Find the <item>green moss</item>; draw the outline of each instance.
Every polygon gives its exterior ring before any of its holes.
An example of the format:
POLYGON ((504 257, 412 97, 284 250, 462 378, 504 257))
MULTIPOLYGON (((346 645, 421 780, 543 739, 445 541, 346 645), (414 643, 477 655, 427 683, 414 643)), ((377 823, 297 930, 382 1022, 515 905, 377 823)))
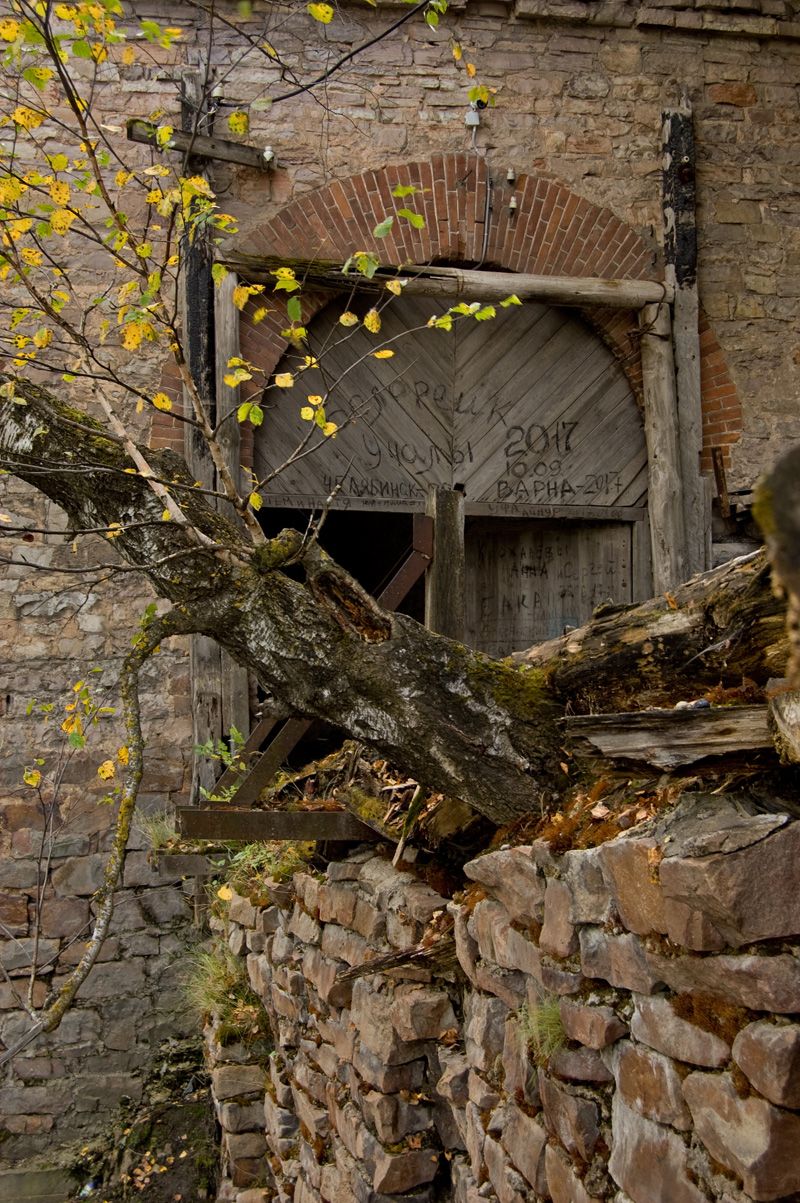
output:
POLYGON ((349 799, 349 809, 354 809, 362 818, 369 819, 382 825, 383 817, 386 812, 387 807, 386 803, 355 786, 351 786, 348 791, 349 799))
POLYGON ((493 660, 487 656, 464 649, 464 675, 473 692, 491 698, 498 707, 523 720, 530 721, 541 718, 542 706, 552 700, 547 689, 545 671, 534 667, 518 669, 493 660))

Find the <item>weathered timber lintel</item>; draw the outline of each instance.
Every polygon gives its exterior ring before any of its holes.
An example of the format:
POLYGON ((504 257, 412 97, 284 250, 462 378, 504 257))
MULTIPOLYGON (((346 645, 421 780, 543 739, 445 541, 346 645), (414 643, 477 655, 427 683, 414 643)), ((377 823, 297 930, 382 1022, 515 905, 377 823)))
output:
POLYGON ((300 811, 296 812, 249 810, 203 810, 196 808, 183 808, 178 811, 179 826, 183 837, 194 839, 233 840, 316 840, 379 841, 384 837, 348 811, 300 811))
POLYGON ((195 157, 230 162, 268 172, 271 165, 265 160, 263 152, 257 148, 214 137, 174 130, 165 146, 159 146, 157 137, 158 125, 136 118, 127 121, 127 138, 132 141, 158 147, 163 150, 179 151, 183 153, 189 152, 195 157))
POLYGON ((343 273, 341 265, 322 261, 300 260, 250 256, 231 251, 221 255, 221 261, 251 283, 275 283, 271 272, 288 264, 309 287, 339 290, 381 291, 388 280, 404 279, 404 295, 419 295, 448 300, 475 299, 500 302, 513 293, 522 300, 538 300, 567 305, 593 305, 604 307, 639 309, 648 304, 671 303, 674 298, 674 288, 658 281, 547 276, 508 272, 492 272, 446 267, 410 266, 402 272, 395 268, 379 268, 370 281, 356 273, 343 273))

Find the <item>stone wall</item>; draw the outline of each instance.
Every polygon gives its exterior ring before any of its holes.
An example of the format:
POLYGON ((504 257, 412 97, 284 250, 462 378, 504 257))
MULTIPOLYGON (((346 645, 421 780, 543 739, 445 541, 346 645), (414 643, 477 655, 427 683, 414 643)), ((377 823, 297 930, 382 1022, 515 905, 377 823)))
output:
POLYGON ((254 1203, 277 1198, 282 1203, 383 1203, 448 1197, 459 1203, 593 1203, 693 1203, 793 1199, 800 1188, 800 906, 795 885, 800 823, 780 814, 752 814, 735 799, 690 794, 673 811, 596 848, 555 853, 544 841, 490 852, 465 866, 472 884, 461 901, 450 901, 373 849, 357 851, 322 874, 297 873, 292 888, 267 886, 274 903, 262 908, 235 894, 226 923, 217 922, 218 935, 247 960, 250 980, 269 1013, 277 1047, 264 1068, 239 1045, 228 1051, 209 1041, 227 1177, 219 1198, 254 1203), (441 930, 443 911, 453 919, 458 968, 443 954, 368 973, 369 960, 419 944, 426 928, 441 930), (531 1051, 552 1024, 563 1029, 563 1044, 548 1056, 531 1051), (341 978, 360 965, 364 976, 341 978))

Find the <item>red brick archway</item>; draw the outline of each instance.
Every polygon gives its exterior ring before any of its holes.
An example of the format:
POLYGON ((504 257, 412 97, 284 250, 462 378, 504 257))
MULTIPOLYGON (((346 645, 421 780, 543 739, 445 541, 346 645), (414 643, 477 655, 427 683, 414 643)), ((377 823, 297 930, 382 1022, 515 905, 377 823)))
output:
MULTIPOLYGON (((487 166, 473 154, 434 155, 431 160, 364 172, 298 197, 248 239, 246 253, 291 258, 343 261, 356 249, 374 250, 385 264, 441 262, 475 264, 481 260, 485 241, 485 265, 501 270, 546 275, 640 279, 659 279, 655 257, 632 227, 558 183, 541 177, 520 175, 512 185, 502 179, 495 186, 487 238, 484 223, 487 166), (406 204, 425 217, 425 227, 418 230, 403 219, 396 220, 388 238, 376 240, 371 233, 376 224, 406 204), (391 191, 399 185, 412 185, 421 190, 407 201, 396 201, 391 191), (518 204, 513 211, 508 204, 513 194, 518 204)), ((704 468, 711 468, 710 446, 728 446, 738 440, 741 423, 740 402, 716 337, 704 317, 701 324, 701 377, 703 400, 704 468)), ((638 396, 641 382, 641 367, 635 315, 629 311, 591 308, 581 313, 617 356, 638 396)), ((253 324, 254 303, 246 308, 241 323, 242 354, 265 371, 272 371, 287 345, 280 333, 287 323, 279 309, 257 325, 253 324)), ((153 445, 182 446, 182 434, 169 414, 156 413, 152 433, 153 445)), ((307 320, 330 298, 319 295, 307 298, 307 320)), ((177 401, 180 393, 177 380, 166 374, 161 386, 177 401)))

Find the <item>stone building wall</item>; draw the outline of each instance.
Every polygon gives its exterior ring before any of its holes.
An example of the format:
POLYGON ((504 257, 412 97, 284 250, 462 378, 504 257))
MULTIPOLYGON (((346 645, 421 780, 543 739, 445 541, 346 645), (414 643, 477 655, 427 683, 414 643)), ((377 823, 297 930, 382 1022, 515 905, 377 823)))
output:
POLYGON ((611 1203, 727 1203, 794 1199, 800 1188, 800 909, 792 880, 800 835, 800 823, 779 814, 750 815, 732 798, 687 794, 676 809, 597 848, 556 853, 544 841, 490 852, 465 866, 473 885, 462 902, 442 898, 407 864, 395 870, 386 855, 371 848, 329 865, 325 875, 295 874, 292 888, 265 885, 274 903, 260 907, 235 894, 217 935, 246 960, 251 984, 264 1001, 276 1040, 268 1064, 249 1062, 245 1047, 220 1048, 209 1029, 209 1051, 227 1175, 219 1199, 246 1203, 382 1203, 450 1198, 459 1203, 611 1203), (441 930, 445 910, 454 922, 457 969, 442 954, 369 973, 370 961, 425 942, 425 928, 441 930), (531 1050, 554 1018, 564 1037, 560 1048, 536 1057, 531 1050))

